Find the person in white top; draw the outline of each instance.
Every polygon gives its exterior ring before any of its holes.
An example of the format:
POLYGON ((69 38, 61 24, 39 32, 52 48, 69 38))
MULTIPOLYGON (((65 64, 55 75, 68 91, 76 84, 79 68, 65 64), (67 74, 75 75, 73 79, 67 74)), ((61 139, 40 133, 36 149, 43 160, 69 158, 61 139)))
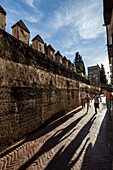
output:
POLYGON ((101 97, 99 96, 97 92, 95 92, 95 95, 91 98, 95 100, 94 101, 95 113, 97 113, 97 108, 99 108, 99 97, 100 99, 100 103, 101 101, 101 97))
POLYGON ((81 100, 81 104, 83 109, 85 107, 85 103, 86 93, 83 88, 83 92, 82 90, 80 94, 81 100))

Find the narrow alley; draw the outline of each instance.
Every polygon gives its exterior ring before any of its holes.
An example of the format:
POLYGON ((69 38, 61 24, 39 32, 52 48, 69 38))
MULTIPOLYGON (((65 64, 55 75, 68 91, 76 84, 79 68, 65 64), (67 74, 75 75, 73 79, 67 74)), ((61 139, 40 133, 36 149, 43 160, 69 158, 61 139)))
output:
POLYGON ((17 143, 8 150, 0 155, 0 170, 11 170, 16 169, 23 170, 27 169, 32 170, 73 170, 71 169, 78 170, 111 170, 111 161, 108 147, 107 142, 107 120, 105 100, 103 96, 103 98, 100 107, 97 114, 95 114, 94 109, 93 102, 91 103, 91 107, 88 114, 86 114, 86 108, 82 109, 80 107, 73 111, 58 119, 42 129, 36 132, 24 139, 17 143))

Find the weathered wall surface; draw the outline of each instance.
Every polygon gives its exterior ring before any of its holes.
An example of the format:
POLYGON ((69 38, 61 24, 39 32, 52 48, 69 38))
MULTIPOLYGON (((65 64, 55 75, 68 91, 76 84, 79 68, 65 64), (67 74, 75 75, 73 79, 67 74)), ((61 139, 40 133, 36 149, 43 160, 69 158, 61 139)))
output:
POLYGON ((4 14, 0 13, 0 28, 4 30, 5 32, 6 28, 6 16, 4 14))
POLYGON ((60 64, 52 61, 45 55, 34 50, 30 47, 22 42, 13 37, 4 31, 0 29, 0 151, 1 151, 16 140, 20 138, 30 132, 38 128, 46 121, 55 115, 62 114, 72 110, 80 105, 80 88, 85 87, 87 91, 92 93, 95 89, 97 90, 100 88, 93 87, 91 88, 89 80, 70 70, 66 68, 60 64))

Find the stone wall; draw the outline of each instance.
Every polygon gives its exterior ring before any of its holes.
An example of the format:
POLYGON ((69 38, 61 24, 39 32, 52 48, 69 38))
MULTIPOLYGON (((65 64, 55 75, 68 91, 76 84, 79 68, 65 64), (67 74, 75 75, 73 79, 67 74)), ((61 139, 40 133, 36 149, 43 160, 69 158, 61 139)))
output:
POLYGON ((37 129, 44 123, 53 117, 56 116, 62 115, 74 109, 80 105, 80 90, 83 86, 87 92, 92 93, 95 89, 99 91, 99 87, 90 86, 90 82, 87 78, 68 69, 59 63, 55 62, 42 53, 38 52, 9 34, 6 32, 0 29, 0 102, 0 151, 4 150, 7 147, 20 138, 21 138, 30 132, 37 129))

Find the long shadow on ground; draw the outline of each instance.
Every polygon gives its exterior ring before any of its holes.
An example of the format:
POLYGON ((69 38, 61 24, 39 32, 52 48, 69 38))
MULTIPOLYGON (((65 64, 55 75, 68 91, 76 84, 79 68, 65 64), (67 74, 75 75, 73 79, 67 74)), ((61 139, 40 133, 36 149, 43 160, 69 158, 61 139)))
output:
POLYGON ((47 126, 47 128, 43 127, 45 128, 39 129, 30 135, 28 133, 28 135, 25 139, 25 140, 14 146, 7 150, 1 154, 0 153, 0 158, 1 158, 7 154, 9 154, 9 153, 25 143, 29 141, 34 140, 48 133, 65 122, 74 116, 74 115, 82 110, 82 108, 78 108, 80 109, 75 109, 77 110, 73 111, 70 113, 62 117, 54 122, 47 126))
POLYGON ((106 123, 107 119, 107 116, 109 115, 107 115, 105 116, 100 128, 96 141, 93 147, 91 142, 90 144, 89 144, 86 151, 83 162, 81 169, 82 170, 86 169, 86 162, 87 164, 87 168, 89 167, 90 170, 101 170, 105 169, 108 170, 112 170, 111 163, 111 159, 107 143, 107 125, 106 127, 107 121, 106 123))
MULTIPOLYGON (((76 139, 73 139, 71 143, 65 148, 63 152, 60 152, 57 154, 57 158, 56 159, 56 155, 45 169, 54 169, 58 170, 60 166, 60 170, 69 169, 68 165, 70 161, 74 154, 77 150, 89 132, 90 129, 95 119, 95 115, 93 115, 91 119, 88 122, 80 131, 75 138, 76 139)), ((39 157, 46 152, 52 149, 53 148, 62 141, 63 140, 61 140, 63 136, 75 127, 77 124, 86 114, 85 114, 79 118, 70 124, 70 125, 63 129, 61 129, 61 132, 59 132, 55 133, 52 137, 48 139, 37 153, 28 161, 19 168, 19 170, 22 170, 27 168, 39 157)), ((67 136, 71 135, 71 133, 73 133, 75 129, 74 130, 67 136)), ((63 147, 60 150, 62 151, 63 147)), ((88 139, 86 142, 87 143, 88 139)), ((83 148, 85 147, 84 145, 83 148)))

